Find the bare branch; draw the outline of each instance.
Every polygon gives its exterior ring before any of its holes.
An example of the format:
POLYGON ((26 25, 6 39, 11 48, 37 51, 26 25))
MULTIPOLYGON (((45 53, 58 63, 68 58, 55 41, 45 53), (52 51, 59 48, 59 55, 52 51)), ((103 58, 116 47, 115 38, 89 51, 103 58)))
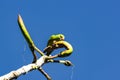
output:
POLYGON ((38 69, 47 79, 48 80, 52 80, 50 76, 41 68, 43 67, 38 68, 38 69))
POLYGON ((46 80, 51 80, 51 78, 42 68, 43 64, 50 62, 55 63, 60 63, 65 65, 66 66, 72 66, 72 63, 68 60, 53 60, 51 56, 51 59, 49 56, 43 55, 45 56, 41 56, 36 62, 37 63, 32 63, 24 66, 16 70, 14 70, 10 72, 9 73, 4 75, 0 77, 0 80, 11 80, 16 79, 20 76, 25 74, 33 70, 38 70, 48 79, 46 80))
POLYGON ((37 69, 42 66, 45 62, 46 58, 46 56, 43 56, 39 58, 36 63, 29 64, 18 69, 14 71, 12 71, 9 73, 0 77, 0 80, 6 80, 17 79, 18 77, 27 73, 30 71, 37 69))

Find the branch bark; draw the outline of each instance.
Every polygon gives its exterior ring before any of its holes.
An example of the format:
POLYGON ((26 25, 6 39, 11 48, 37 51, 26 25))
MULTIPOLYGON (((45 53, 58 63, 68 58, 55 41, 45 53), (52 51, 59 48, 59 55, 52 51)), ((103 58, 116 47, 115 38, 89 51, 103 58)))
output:
POLYGON ((72 66, 72 63, 68 60, 54 60, 49 56, 43 55, 45 56, 41 56, 36 62, 37 63, 33 63, 23 66, 20 68, 16 70, 14 70, 10 72, 9 73, 4 75, 0 77, 0 80, 13 80, 18 78, 19 76, 24 75, 29 72, 34 70, 38 70, 48 79, 46 80, 51 80, 51 78, 42 68, 42 66, 46 63, 50 63, 48 62, 55 63, 60 63, 65 65, 66 66, 72 66))
POLYGON ((44 64, 46 60, 46 56, 43 56, 39 58, 36 63, 29 64, 22 67, 16 70, 12 71, 9 73, 0 77, 0 80, 9 80, 16 79, 20 76, 25 74, 31 71, 39 68, 44 64))

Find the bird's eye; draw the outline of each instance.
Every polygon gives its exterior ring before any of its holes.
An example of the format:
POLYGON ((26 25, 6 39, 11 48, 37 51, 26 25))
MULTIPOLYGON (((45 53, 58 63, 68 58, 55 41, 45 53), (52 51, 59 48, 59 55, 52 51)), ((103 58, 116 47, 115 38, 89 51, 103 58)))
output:
POLYGON ((64 36, 62 35, 60 35, 60 39, 63 40, 64 40, 64 36))
POLYGON ((60 34, 60 38, 63 38, 62 34, 61 36, 60 34))

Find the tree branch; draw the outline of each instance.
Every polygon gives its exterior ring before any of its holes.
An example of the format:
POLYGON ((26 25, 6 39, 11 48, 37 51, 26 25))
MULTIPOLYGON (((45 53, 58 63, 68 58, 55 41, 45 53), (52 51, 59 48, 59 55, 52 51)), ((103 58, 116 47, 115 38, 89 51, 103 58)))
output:
POLYGON ((36 63, 29 64, 18 69, 14 71, 12 71, 9 73, 0 77, 0 80, 9 80, 16 79, 20 76, 25 74, 33 70, 37 69, 42 66, 45 62, 46 60, 46 56, 43 56, 39 58, 36 63))
POLYGON ((20 76, 25 74, 33 70, 38 70, 48 79, 46 80, 51 80, 51 78, 42 68, 43 64, 50 62, 53 63, 60 63, 65 65, 66 66, 72 66, 72 63, 68 60, 54 60, 49 58, 49 56, 43 55, 45 56, 41 56, 36 62, 37 63, 32 63, 24 66, 16 70, 14 70, 10 72, 9 73, 4 75, 0 77, 0 80, 11 80, 16 79, 20 76))

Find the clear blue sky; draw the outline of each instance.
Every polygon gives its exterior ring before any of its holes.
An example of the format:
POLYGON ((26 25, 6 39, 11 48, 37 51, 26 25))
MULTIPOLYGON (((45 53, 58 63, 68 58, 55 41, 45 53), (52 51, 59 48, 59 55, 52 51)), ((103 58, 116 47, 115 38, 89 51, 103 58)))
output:
MULTIPOLYGON (((53 80, 120 80, 120 4, 119 0, 30 0, 26 1, 19 0, 21 1, 15 0, 1 0, 0 3, 0 45, 1 43, 0 50, 0 75, 3 75, 13 70, 15 70, 21 67, 30 63, 31 63, 32 59, 32 55, 28 47, 26 42, 23 37, 19 29, 17 22, 17 16, 19 13, 23 17, 25 24, 35 43, 42 51, 46 45, 48 39, 51 34, 61 33, 65 35, 66 36, 66 40, 72 44, 74 48, 73 54, 69 57, 63 59, 68 59, 72 61, 75 66, 72 70, 72 67, 67 67, 61 64, 47 64, 43 66, 44 70, 49 73, 53 80)), ((26 75, 19 77, 18 80, 46 80, 44 76, 40 73, 37 71, 32 71, 26 75)), ((40 57, 38 53, 38 57, 40 57)))

